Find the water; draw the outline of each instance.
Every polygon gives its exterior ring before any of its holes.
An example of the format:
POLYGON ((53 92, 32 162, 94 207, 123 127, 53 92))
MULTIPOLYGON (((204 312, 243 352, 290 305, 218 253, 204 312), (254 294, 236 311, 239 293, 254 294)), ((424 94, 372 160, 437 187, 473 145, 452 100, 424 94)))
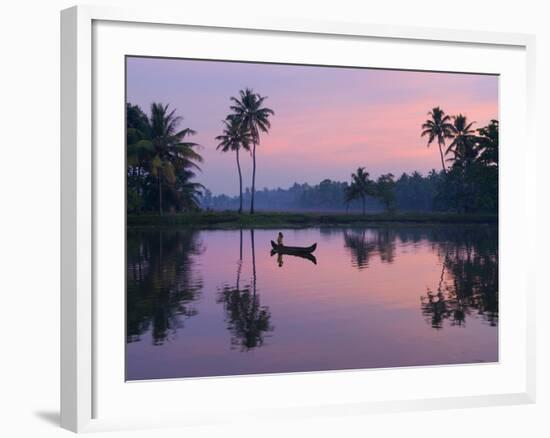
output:
POLYGON ((128 230, 127 311, 127 380, 410 366, 498 361, 498 285, 497 228, 488 226, 454 226, 358 228, 314 228, 283 231, 286 245, 307 246, 318 241, 315 259, 270 255, 270 240, 275 240, 278 230, 192 230, 186 229, 128 230))

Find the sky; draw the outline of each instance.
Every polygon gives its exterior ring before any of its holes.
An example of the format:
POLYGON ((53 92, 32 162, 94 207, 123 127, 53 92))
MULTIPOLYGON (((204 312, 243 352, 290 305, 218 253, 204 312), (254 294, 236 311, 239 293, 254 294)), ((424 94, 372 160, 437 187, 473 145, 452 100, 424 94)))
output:
MULTIPOLYGON (((234 154, 217 151, 215 137, 222 133, 222 121, 230 111, 230 96, 239 96, 239 90, 247 87, 267 98, 264 104, 275 111, 269 133, 262 135, 257 150, 256 189, 271 188, 287 188, 295 182, 317 184, 325 178, 348 182, 351 173, 362 166, 375 178, 384 173, 392 173, 397 177, 406 172, 418 171, 425 174, 432 169, 440 170, 441 166, 437 145, 426 147, 426 137, 420 137, 422 123, 428 118, 427 113, 437 105, 450 115, 462 113, 479 128, 484 126, 492 119, 498 119, 498 77, 486 75, 311 66, 129 57, 127 61, 127 101, 138 105, 148 114, 152 101, 167 104, 184 118, 180 128, 189 127, 198 132, 191 140, 200 144, 204 162, 196 180, 216 194, 238 194, 238 179, 234 154)), ((251 186, 252 160, 245 152, 241 159, 244 186, 251 186)))

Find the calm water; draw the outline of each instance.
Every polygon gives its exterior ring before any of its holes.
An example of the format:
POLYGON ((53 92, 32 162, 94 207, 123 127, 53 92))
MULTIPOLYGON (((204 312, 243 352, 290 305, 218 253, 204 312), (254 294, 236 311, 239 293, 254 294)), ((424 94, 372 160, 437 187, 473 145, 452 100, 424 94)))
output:
POLYGON ((318 241, 315 259, 270 255, 270 240, 275 238, 279 230, 199 230, 175 229, 128 231, 127 314, 127 380, 145 379, 425 365, 498 361, 498 268, 496 227, 477 226, 468 227, 450 226, 367 228, 315 228, 283 231, 286 245, 306 246, 318 241))

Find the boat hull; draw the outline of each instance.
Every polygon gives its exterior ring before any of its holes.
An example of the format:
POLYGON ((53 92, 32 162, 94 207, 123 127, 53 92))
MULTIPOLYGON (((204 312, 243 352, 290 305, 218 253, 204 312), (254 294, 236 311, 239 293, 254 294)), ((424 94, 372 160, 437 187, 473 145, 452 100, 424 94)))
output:
POLYGON ((277 245, 274 241, 271 241, 273 251, 290 254, 310 254, 316 250, 317 243, 314 244, 308 247, 294 247, 277 245))

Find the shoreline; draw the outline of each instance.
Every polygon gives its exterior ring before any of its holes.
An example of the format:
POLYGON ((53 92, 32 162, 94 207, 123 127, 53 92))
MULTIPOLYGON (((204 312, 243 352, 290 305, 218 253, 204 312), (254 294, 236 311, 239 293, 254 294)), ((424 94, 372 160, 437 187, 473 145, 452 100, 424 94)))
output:
POLYGON ((256 212, 253 216, 246 213, 240 215, 234 211, 219 211, 214 212, 180 213, 166 214, 162 216, 155 214, 127 214, 127 227, 176 227, 223 229, 256 228, 301 228, 317 226, 330 226, 334 227, 359 226, 418 225, 448 225, 452 224, 469 225, 498 225, 498 215, 492 214, 424 213, 380 213, 370 214, 308 213, 264 212, 256 212))

